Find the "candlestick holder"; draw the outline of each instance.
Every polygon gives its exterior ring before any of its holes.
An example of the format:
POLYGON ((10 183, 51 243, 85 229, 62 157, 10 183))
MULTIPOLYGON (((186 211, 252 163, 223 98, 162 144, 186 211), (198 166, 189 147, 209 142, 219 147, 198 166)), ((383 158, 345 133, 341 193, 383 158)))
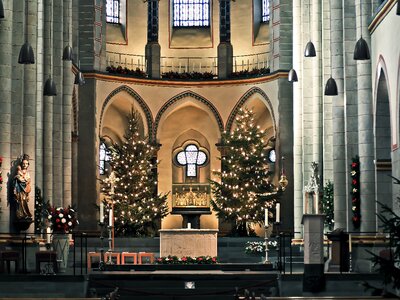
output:
POLYGON ((351 273, 353 271, 352 266, 352 252, 349 252, 349 272, 351 273))
POLYGON ((108 265, 112 265, 115 263, 112 260, 112 254, 113 250, 112 245, 112 231, 113 227, 114 226, 110 225, 106 228, 108 228, 108 236, 109 234, 108 241, 109 247, 107 252, 108 254, 106 264, 108 265))
POLYGON ((269 252, 268 245, 268 241, 269 237, 268 236, 268 231, 269 225, 267 222, 265 225, 265 257, 264 264, 270 264, 268 253, 269 252))
POLYGON ((105 226, 104 222, 100 222, 98 223, 101 229, 100 230, 100 238, 101 242, 100 255, 99 269, 100 271, 104 271, 105 269, 105 263, 103 258, 104 256, 104 234, 103 236, 104 230, 104 226, 105 226))

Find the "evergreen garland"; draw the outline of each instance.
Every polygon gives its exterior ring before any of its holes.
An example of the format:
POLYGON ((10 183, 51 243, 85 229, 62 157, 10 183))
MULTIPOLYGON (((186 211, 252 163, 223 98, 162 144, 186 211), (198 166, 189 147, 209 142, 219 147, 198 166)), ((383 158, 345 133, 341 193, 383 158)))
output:
POLYGON ((110 159, 109 163, 115 175, 117 180, 114 186, 114 195, 111 191, 111 184, 108 178, 100 180, 102 187, 102 192, 107 195, 109 199, 113 199, 114 207, 114 228, 116 236, 152 236, 156 234, 162 217, 166 216, 168 212, 167 199, 167 194, 157 194, 157 163, 154 159, 156 151, 154 147, 150 145, 147 139, 140 136, 139 132, 140 114, 132 108, 131 114, 127 117, 128 121, 128 127, 124 136, 125 141, 121 145, 115 144, 109 148, 110 155, 110 159))
POLYGON ((34 212, 35 218, 34 222, 35 226, 35 233, 41 233, 43 228, 45 227, 44 224, 44 217, 43 219, 45 212, 45 203, 43 198, 41 194, 41 190, 39 187, 35 186, 35 199, 34 212))
POLYGON ((269 218, 273 218, 275 207, 275 203, 281 191, 276 189, 274 185, 270 182, 270 175, 268 167, 268 160, 265 147, 268 139, 267 135, 255 124, 254 113, 248 109, 240 109, 235 121, 235 129, 229 133, 224 133, 221 141, 224 146, 224 154, 221 159, 222 170, 212 172, 220 181, 210 180, 213 197, 211 204, 214 211, 216 211, 218 218, 235 224, 235 234, 242 235, 247 235, 249 223, 253 223, 264 224, 265 215, 265 208, 268 208, 269 214, 269 218))
POLYGON ((352 205, 352 209, 353 215, 352 220, 354 228, 357 229, 360 227, 361 222, 360 201, 360 166, 359 157, 357 156, 352 159, 351 170, 351 180, 352 178, 351 185, 352 205))
POLYGON ((329 230, 333 230, 334 224, 334 187, 332 182, 330 181, 329 181, 325 184, 324 189, 322 201, 322 210, 326 217, 324 222, 326 226, 327 226, 329 230))

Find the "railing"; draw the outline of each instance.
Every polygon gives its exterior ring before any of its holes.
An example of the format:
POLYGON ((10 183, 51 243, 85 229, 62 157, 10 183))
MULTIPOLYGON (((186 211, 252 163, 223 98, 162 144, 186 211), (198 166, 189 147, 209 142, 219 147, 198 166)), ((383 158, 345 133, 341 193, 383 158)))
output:
MULTIPOLYGON (((218 57, 204 57, 200 56, 196 57, 189 57, 161 56, 161 74, 172 72, 179 73, 211 73, 216 76, 218 73, 218 57)), ((129 54, 107 51, 106 59, 108 68, 110 66, 126 68, 133 70, 138 69, 146 73, 147 69, 147 63, 144 55, 129 54)), ((260 53, 245 55, 233 56, 233 72, 251 71, 255 69, 264 69, 269 68, 269 51, 260 53)))

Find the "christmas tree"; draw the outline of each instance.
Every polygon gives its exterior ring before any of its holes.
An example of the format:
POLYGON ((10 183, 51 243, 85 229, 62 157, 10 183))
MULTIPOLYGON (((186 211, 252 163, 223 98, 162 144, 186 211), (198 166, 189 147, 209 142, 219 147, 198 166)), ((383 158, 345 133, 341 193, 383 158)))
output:
POLYGON ((157 171, 156 173, 157 162, 154 157, 155 157, 156 148, 149 144, 148 139, 140 136, 139 130, 140 114, 133 109, 131 113, 128 117, 128 127, 124 136, 125 141, 121 145, 115 144, 109 148, 110 159, 109 163, 115 176, 114 183, 108 178, 101 180, 102 190, 112 201, 114 206, 114 226, 115 234, 119 236, 147 236, 155 234, 159 223, 162 218, 167 215, 168 209, 166 201, 168 195, 164 194, 157 194, 157 171))
POLYGON ((224 148, 224 153, 221 159, 222 170, 212 172, 220 181, 210 180, 213 196, 211 203, 212 207, 216 212, 218 217, 224 221, 235 223, 234 234, 245 235, 248 230, 249 223, 254 223, 263 224, 265 219, 265 208, 268 208, 269 218, 273 218, 273 212, 275 208, 275 203, 282 190, 277 190, 270 180, 270 174, 268 166, 268 158, 266 154, 266 146, 268 138, 265 131, 255 124, 254 113, 248 109, 241 109, 238 113, 235 122, 236 128, 230 133, 224 133, 221 141, 224 148))
POLYGON ((322 201, 322 210, 326 217, 324 222, 327 227, 329 230, 333 230, 334 224, 334 187, 332 182, 328 181, 325 186, 324 189, 322 201))

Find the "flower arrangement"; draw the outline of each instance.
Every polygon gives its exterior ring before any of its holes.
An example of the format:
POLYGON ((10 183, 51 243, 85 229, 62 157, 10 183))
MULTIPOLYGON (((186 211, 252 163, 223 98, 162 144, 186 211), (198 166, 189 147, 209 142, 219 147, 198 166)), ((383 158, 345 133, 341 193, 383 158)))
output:
POLYGON ((49 216, 47 218, 54 233, 70 233, 75 226, 79 223, 76 217, 76 211, 72 207, 68 206, 67 208, 50 206, 47 211, 49 216))
POLYGON ((147 77, 147 74, 139 68, 134 69, 130 69, 126 67, 118 66, 117 67, 113 66, 107 66, 106 69, 106 71, 112 74, 119 74, 126 75, 130 75, 134 77, 145 78, 147 77))
POLYGON ((360 163, 359 158, 357 155, 356 157, 352 159, 351 170, 351 180, 352 178, 351 184, 352 206, 352 211, 353 215, 352 219, 353 225, 355 229, 359 228, 361 223, 361 215, 360 210, 361 212, 360 203, 360 163))
POLYGON ((190 72, 184 72, 180 73, 180 72, 169 71, 162 74, 162 78, 165 79, 170 79, 189 80, 211 80, 214 78, 214 74, 211 72, 194 72, 196 71, 190 72))
POLYGON ((216 264, 219 262, 218 261, 217 257, 205 256, 192 257, 188 256, 184 256, 180 258, 176 256, 168 256, 164 257, 161 257, 157 259, 156 260, 156 264, 170 264, 179 265, 200 264, 216 264))
MULTIPOLYGON (((247 243, 246 241, 245 253, 252 254, 261 254, 265 253, 266 250, 265 245, 266 247, 266 242, 261 241, 257 241, 253 242, 248 241, 247 243)), ((268 243, 268 248, 276 248, 278 244, 276 240, 269 240, 268 243)))

